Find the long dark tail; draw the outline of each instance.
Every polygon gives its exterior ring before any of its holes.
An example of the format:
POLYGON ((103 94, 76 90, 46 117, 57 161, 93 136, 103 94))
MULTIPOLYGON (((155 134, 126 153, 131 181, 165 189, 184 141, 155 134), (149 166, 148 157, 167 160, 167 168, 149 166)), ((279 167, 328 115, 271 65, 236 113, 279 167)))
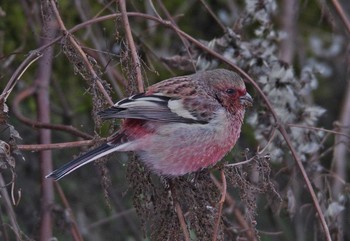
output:
POLYGON ((89 151, 76 159, 73 160, 65 164, 48 175, 47 174, 46 178, 54 178, 56 181, 60 179, 79 168, 82 166, 87 164, 97 159, 117 150, 119 146, 110 145, 106 143, 99 147, 90 151, 89 151))

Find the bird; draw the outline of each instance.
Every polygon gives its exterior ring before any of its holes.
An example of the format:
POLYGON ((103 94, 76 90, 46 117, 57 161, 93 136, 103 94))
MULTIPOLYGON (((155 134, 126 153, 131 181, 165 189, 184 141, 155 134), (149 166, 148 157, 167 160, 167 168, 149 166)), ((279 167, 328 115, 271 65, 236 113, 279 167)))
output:
POLYGON ((97 114, 103 119, 124 119, 118 131, 109 137, 98 147, 63 165, 46 176, 57 181, 77 169, 97 159, 114 152, 135 152, 143 163, 154 173, 160 176, 171 177, 182 176, 189 173, 196 172, 214 165, 219 161, 235 146, 240 134, 246 108, 252 106, 253 99, 246 89, 244 81, 236 72, 224 69, 215 69, 198 72, 190 75, 173 77, 162 81, 148 87, 146 91, 120 100, 110 107, 97 114))

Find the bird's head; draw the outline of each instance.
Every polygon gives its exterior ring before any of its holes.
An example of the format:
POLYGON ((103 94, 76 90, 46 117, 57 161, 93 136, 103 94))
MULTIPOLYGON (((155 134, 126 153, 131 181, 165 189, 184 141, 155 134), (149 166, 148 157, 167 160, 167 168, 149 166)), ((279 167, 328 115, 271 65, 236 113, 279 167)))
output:
POLYGON ((218 69, 216 70, 208 71, 205 73, 209 76, 206 76, 209 92, 219 103, 229 111, 234 113, 238 110, 244 109, 248 107, 252 106, 253 102, 252 98, 247 91, 243 79, 239 75, 234 72, 228 70, 222 69, 218 69))

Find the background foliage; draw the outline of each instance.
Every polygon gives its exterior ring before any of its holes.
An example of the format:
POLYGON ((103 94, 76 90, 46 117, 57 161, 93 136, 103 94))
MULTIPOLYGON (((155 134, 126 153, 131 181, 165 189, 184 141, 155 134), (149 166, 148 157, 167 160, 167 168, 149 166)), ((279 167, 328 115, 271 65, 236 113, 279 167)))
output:
POLYGON ((349 73, 349 17, 350 6, 347 1, 339 2, 281 0, 209 1, 127 1, 129 27, 123 18, 123 1, 22 1, 17 2, 5 1, 0 3, 0 84, 2 92, 0 99, 0 240, 49 240, 54 237, 59 240, 325 240, 350 240, 349 176, 350 96, 349 73), (118 122, 102 122, 95 113, 111 104, 110 99, 117 100, 168 77, 216 67, 241 69, 253 79, 254 84, 246 77, 248 87, 255 100, 254 107, 248 111, 239 143, 225 159, 212 169, 170 180, 152 175, 132 155, 115 154, 85 167, 57 183, 44 178, 54 166, 58 166, 98 143, 118 128, 118 122), (321 225, 320 216, 326 221, 326 227, 321 225), (140 63, 131 55, 137 52, 140 63), (227 180, 227 194, 222 190, 227 180), (130 42, 129 30, 135 43, 130 42), (39 151, 40 147, 53 151, 39 151), (56 147, 50 143, 62 143, 56 147), (310 181, 309 188, 305 179, 310 181))

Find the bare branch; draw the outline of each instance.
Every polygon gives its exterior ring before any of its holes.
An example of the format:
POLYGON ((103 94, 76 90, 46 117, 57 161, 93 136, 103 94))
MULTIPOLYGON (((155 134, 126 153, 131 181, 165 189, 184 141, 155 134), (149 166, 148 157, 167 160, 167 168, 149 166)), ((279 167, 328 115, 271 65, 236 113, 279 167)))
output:
POLYGON ((144 86, 141 69, 141 65, 137 52, 133 38, 131 31, 129 22, 126 9, 125 0, 118 0, 119 4, 122 18, 126 35, 126 37, 130 50, 133 63, 133 70, 131 71, 135 71, 137 84, 138 90, 140 93, 144 92, 144 86))

